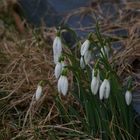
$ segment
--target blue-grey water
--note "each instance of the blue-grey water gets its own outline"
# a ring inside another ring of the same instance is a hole
[[[86,29],[86,31],[77,30],[79,29],[77,28],[89,27],[95,25],[95,19],[93,18],[94,14],[89,12],[90,13],[87,12],[84,16],[83,12],[81,15],[80,12],[80,10],[78,10],[79,8],[84,7],[91,8],[91,6],[94,2],[96,0],[20,0],[20,3],[27,19],[32,23],[37,26],[41,25],[41,20],[42,22],[43,20],[47,27],[58,26],[63,23],[67,16],[71,14],[72,14],[65,23],[66,24],[70,27],[74,28],[79,36],[85,36],[90,32],[88,31],[92,31],[96,30],[94,28],[91,30]],[[112,3],[108,2],[103,2],[102,1],[101,6],[103,12],[103,16],[111,16],[113,17],[116,13],[117,12],[115,7]],[[78,14],[75,14],[73,13],[74,11],[79,12]],[[95,18],[99,18],[97,14]]]
[[[41,23],[41,19],[42,17],[47,26],[51,26],[58,25],[60,23],[64,16],[65,16],[72,10],[79,8],[79,7],[88,5],[94,0],[21,0],[20,3],[22,6],[22,8],[26,16],[29,20],[30,21],[37,25],[38,25]]]

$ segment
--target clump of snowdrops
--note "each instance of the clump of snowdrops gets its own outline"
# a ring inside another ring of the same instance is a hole
[[[91,38],[91,33],[88,38],[82,44],[80,48],[80,59],[79,63],[82,70],[83,68],[83,72],[86,68],[86,67],[90,67],[91,69],[91,93],[92,91],[93,95],[96,95],[99,90],[99,98],[100,100],[107,99],[109,98],[111,86],[110,81],[110,77],[112,69],[111,70],[111,65],[109,63],[108,58],[109,60],[109,55],[110,49],[108,45],[104,40],[103,44],[105,45],[101,46],[98,46],[98,44],[93,45],[94,41]],[[53,43],[53,55],[55,67],[54,76],[55,74],[56,79],[60,79],[58,81],[58,92],[65,96],[66,94],[67,96],[68,89],[67,70],[66,65],[64,62],[63,50],[62,43],[60,35],[60,31],[58,31]],[[130,88],[131,85],[129,85],[128,89],[125,94],[125,98],[126,104],[129,106],[131,104],[132,98],[132,94]],[[99,49],[99,58],[93,59],[92,60],[92,55],[96,55],[94,51],[96,48]],[[105,71],[105,76],[103,80],[103,82],[100,78],[102,71]],[[103,63],[105,63],[107,62],[110,66],[109,69],[107,69],[103,70],[105,67]],[[91,66],[90,64],[91,60],[93,63],[96,62],[95,64]],[[101,71],[100,69],[102,66],[102,70]]]
[[[97,26],[96,33],[90,33],[88,37],[83,40],[85,41],[78,41],[75,49],[78,50],[78,53],[74,53],[72,49],[69,53],[64,48],[68,48],[67,43],[63,43],[63,38],[61,35],[61,30],[58,31],[53,43],[53,59],[55,68],[54,73],[55,77],[57,80],[58,97],[62,104],[64,103],[59,96],[63,96],[67,97],[69,93],[77,100],[84,110],[84,114],[81,120],[83,129],[88,135],[105,140],[112,139],[128,139],[133,140],[138,136],[139,130],[136,130],[135,121],[135,116],[132,105],[132,84],[129,80],[127,85],[123,85],[123,83],[117,75],[114,66],[116,64],[111,64],[109,60],[112,54],[111,53],[110,43],[108,39],[102,36],[99,31],[98,24]],[[67,113],[68,116],[74,115],[79,118],[82,117],[78,115],[78,111],[70,105],[70,109]],[[70,71],[73,75],[73,88],[70,90],[69,85],[68,77]],[[68,120],[74,119],[70,117]],[[62,112],[63,117],[64,112]]]

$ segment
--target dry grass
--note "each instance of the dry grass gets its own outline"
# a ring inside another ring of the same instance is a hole
[[[54,77],[54,67],[52,55],[52,46],[47,43],[43,38],[43,34],[41,32],[35,33],[35,30],[30,29],[30,31],[22,36],[20,36],[18,32],[10,28],[10,30],[6,30],[5,35],[0,44],[0,106],[0,117],[2,120],[1,122],[0,133],[1,131],[0,138],[5,139],[31,139],[51,139],[56,131],[71,132],[80,134],[84,134],[79,130],[73,129],[70,127],[74,124],[80,125],[82,123],[76,119],[69,123],[61,121],[59,112],[55,102],[56,95],[58,94],[57,89],[57,81]],[[39,101],[37,102],[33,100],[33,96],[35,92],[37,85],[42,79],[45,83],[43,89],[43,95]],[[67,100],[63,96],[62,99],[66,110],[69,103],[70,104],[75,104],[80,113],[79,107],[76,102],[72,99],[71,95],[68,95]],[[72,80],[70,75],[69,81],[73,81]],[[61,136],[58,138],[61,139]],[[81,128],[81,126],[78,127]]]
[[[48,111],[50,107],[52,111],[53,110],[52,106],[53,104],[53,100],[51,96],[55,95],[55,90],[54,85],[57,85],[53,75],[52,54],[51,47],[46,44],[45,44],[43,40],[37,41],[33,36],[29,36],[25,38],[25,40],[21,39],[17,37],[17,34],[8,32],[8,34],[10,33],[10,39],[5,38],[1,41],[0,46],[0,55],[1,55],[0,59],[1,65],[0,63],[1,70],[0,77],[0,87],[1,97],[0,102],[3,103],[6,101],[6,104],[4,104],[4,109],[2,106],[1,116],[2,114],[2,117],[6,113],[10,114],[11,110],[13,113],[9,119],[4,117],[2,123],[2,127],[6,125],[6,122],[8,126],[10,124],[15,117],[19,117],[22,113],[22,111],[24,115],[27,111],[27,115],[28,117],[30,111],[30,115],[32,114],[31,120],[32,119],[33,119],[34,115],[39,115],[40,117],[39,112],[41,109],[42,104],[43,104],[47,104],[46,105]],[[44,94],[38,104],[34,103],[31,106],[32,102],[32,97],[36,89],[37,83],[42,80],[46,82],[43,93],[45,93]],[[29,121],[29,120],[22,118],[24,120],[24,124]],[[33,121],[30,120],[30,126],[32,122]],[[4,120],[6,119],[7,121]]]

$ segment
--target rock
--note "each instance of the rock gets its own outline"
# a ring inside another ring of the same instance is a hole
[[[133,105],[135,110],[139,115],[140,113],[140,90],[136,90],[138,91],[134,91],[133,94]]]

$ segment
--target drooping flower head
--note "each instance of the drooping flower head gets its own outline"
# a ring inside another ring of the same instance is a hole
[[[81,68],[84,68],[85,66],[85,65],[89,64],[89,63],[91,59],[91,50],[89,49],[90,45],[90,41],[88,39],[82,44],[80,52],[81,53],[81,57],[80,62]]]
[[[92,38],[92,34],[89,34],[88,39],[87,38],[81,46],[80,52],[81,56],[80,63],[81,68],[84,69],[84,67],[88,64],[89,64],[90,61],[92,56],[92,52],[90,47]]]
[[[53,54],[54,62],[56,65],[59,60],[60,55],[61,57],[62,49],[62,44],[60,36],[60,32],[58,32],[56,37],[55,38],[53,42]]]
[[[127,90],[125,94],[125,100],[127,105],[129,106],[131,104],[132,100],[132,81],[133,81],[131,76],[129,76],[128,79],[127,86]]]
[[[68,80],[66,74],[67,76],[67,68],[64,68],[60,77],[58,81],[57,88],[58,86],[58,92],[62,94],[63,96],[67,96],[66,95],[68,91]]]
[[[38,85],[37,84],[37,88],[35,94],[35,100],[38,101],[42,95],[43,87],[42,89],[43,81],[40,81]]]
[[[103,98],[108,99],[110,94],[110,83],[108,79],[104,79],[104,80],[101,85],[100,88],[99,93],[99,97],[101,101]]]
[[[127,90],[125,94],[125,100],[127,105],[129,106],[131,104],[132,100],[132,94],[130,90]]]
[[[94,67],[96,68],[94,69],[93,67],[92,73],[92,77],[91,86],[91,90],[94,95],[96,95],[98,91],[100,84],[100,80],[99,69],[97,68],[98,66],[98,61],[97,61]]]
[[[88,50],[90,45],[90,41],[87,39],[88,40],[84,40],[86,41],[82,44],[80,52],[82,57],[83,56],[85,55],[85,54]]]
[[[61,74],[62,71],[64,66],[65,66],[64,62],[64,58],[65,57],[61,56],[60,55],[59,60],[56,65],[55,68],[54,74],[56,78],[57,80]]]
[[[84,55],[84,60],[86,65],[88,65],[91,59],[92,55],[92,54],[91,50],[87,50]]]
[[[95,76],[92,78],[91,85],[91,90],[94,95],[96,95],[98,91],[99,87],[99,78],[98,80],[97,76]]]

